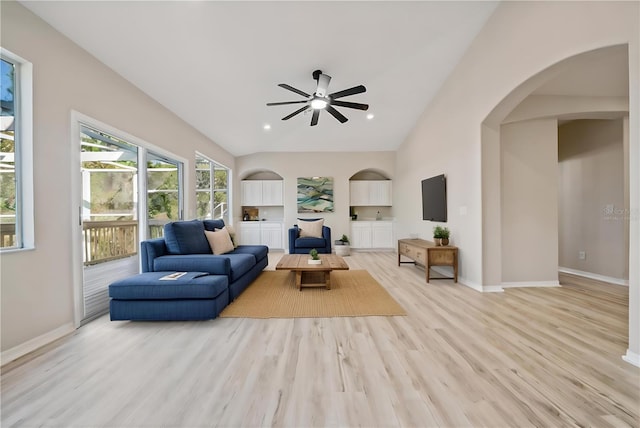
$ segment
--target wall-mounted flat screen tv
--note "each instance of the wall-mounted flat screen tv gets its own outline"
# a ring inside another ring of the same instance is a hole
[[[447,222],[447,208],[446,185],[446,179],[444,174],[422,180],[422,198],[423,220],[442,222]]]

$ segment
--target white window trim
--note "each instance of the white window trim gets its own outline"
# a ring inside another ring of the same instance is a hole
[[[14,162],[17,166],[18,174],[16,178],[16,191],[18,195],[18,206],[16,222],[20,222],[16,232],[20,234],[20,247],[1,248],[0,253],[8,253],[35,249],[34,173],[33,162],[34,157],[33,146],[33,64],[23,58],[1,47],[0,55],[8,61],[12,62],[16,68],[16,85],[18,94],[16,105],[19,115],[16,121],[17,131],[15,158]]]

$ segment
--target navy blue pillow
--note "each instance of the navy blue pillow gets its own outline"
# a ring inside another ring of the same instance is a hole
[[[225,225],[224,220],[220,219],[217,219],[213,220],[203,220],[204,228],[205,230],[210,231],[215,231],[215,229],[221,229],[225,227]]]
[[[181,255],[188,254],[211,254],[211,249],[204,232],[204,226],[203,221],[196,220],[190,221],[181,221],[169,223],[164,226],[164,238],[169,254]]]

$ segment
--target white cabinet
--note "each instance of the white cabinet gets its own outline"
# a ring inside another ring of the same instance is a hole
[[[284,227],[282,222],[257,221],[253,222],[240,222],[238,225],[239,240],[241,245],[265,245],[272,249],[284,249],[283,227]]]
[[[388,249],[395,248],[393,222],[389,221],[353,221],[351,224],[351,247],[362,249],[372,248],[379,249]]]
[[[352,180],[350,183],[350,206],[392,206],[392,180]]]
[[[261,245],[261,231],[260,222],[240,222],[238,230],[240,237],[240,245]]]
[[[241,183],[241,204],[247,206],[278,206],[283,205],[283,180],[243,180]]]
[[[261,230],[261,240],[262,244],[274,249],[284,249],[283,241],[284,243],[283,234],[283,223],[269,222],[260,222]]]
[[[371,222],[371,234],[372,248],[393,248],[395,244],[394,245],[393,228],[393,223],[385,221],[378,221],[374,222]]]
[[[370,222],[364,221],[357,222],[352,222],[351,227],[351,248],[372,248],[371,233],[371,229]]]
[[[262,181],[256,180],[243,180],[241,183],[241,201],[242,205],[248,205],[255,206],[262,205]]]
[[[262,181],[262,206],[278,206],[283,205],[283,180],[269,180],[267,181]]]
[[[368,205],[369,199],[369,190],[368,181],[350,181],[350,206],[364,206]]]

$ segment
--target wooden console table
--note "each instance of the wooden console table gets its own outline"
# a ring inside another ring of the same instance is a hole
[[[426,273],[426,281],[430,282],[430,270],[432,266],[452,266],[454,277],[444,279],[452,279],[457,283],[458,271],[458,248],[454,246],[437,246],[432,242],[420,239],[400,239],[398,242],[398,267],[403,263],[424,264]],[[401,255],[414,260],[411,262],[401,262]]]

